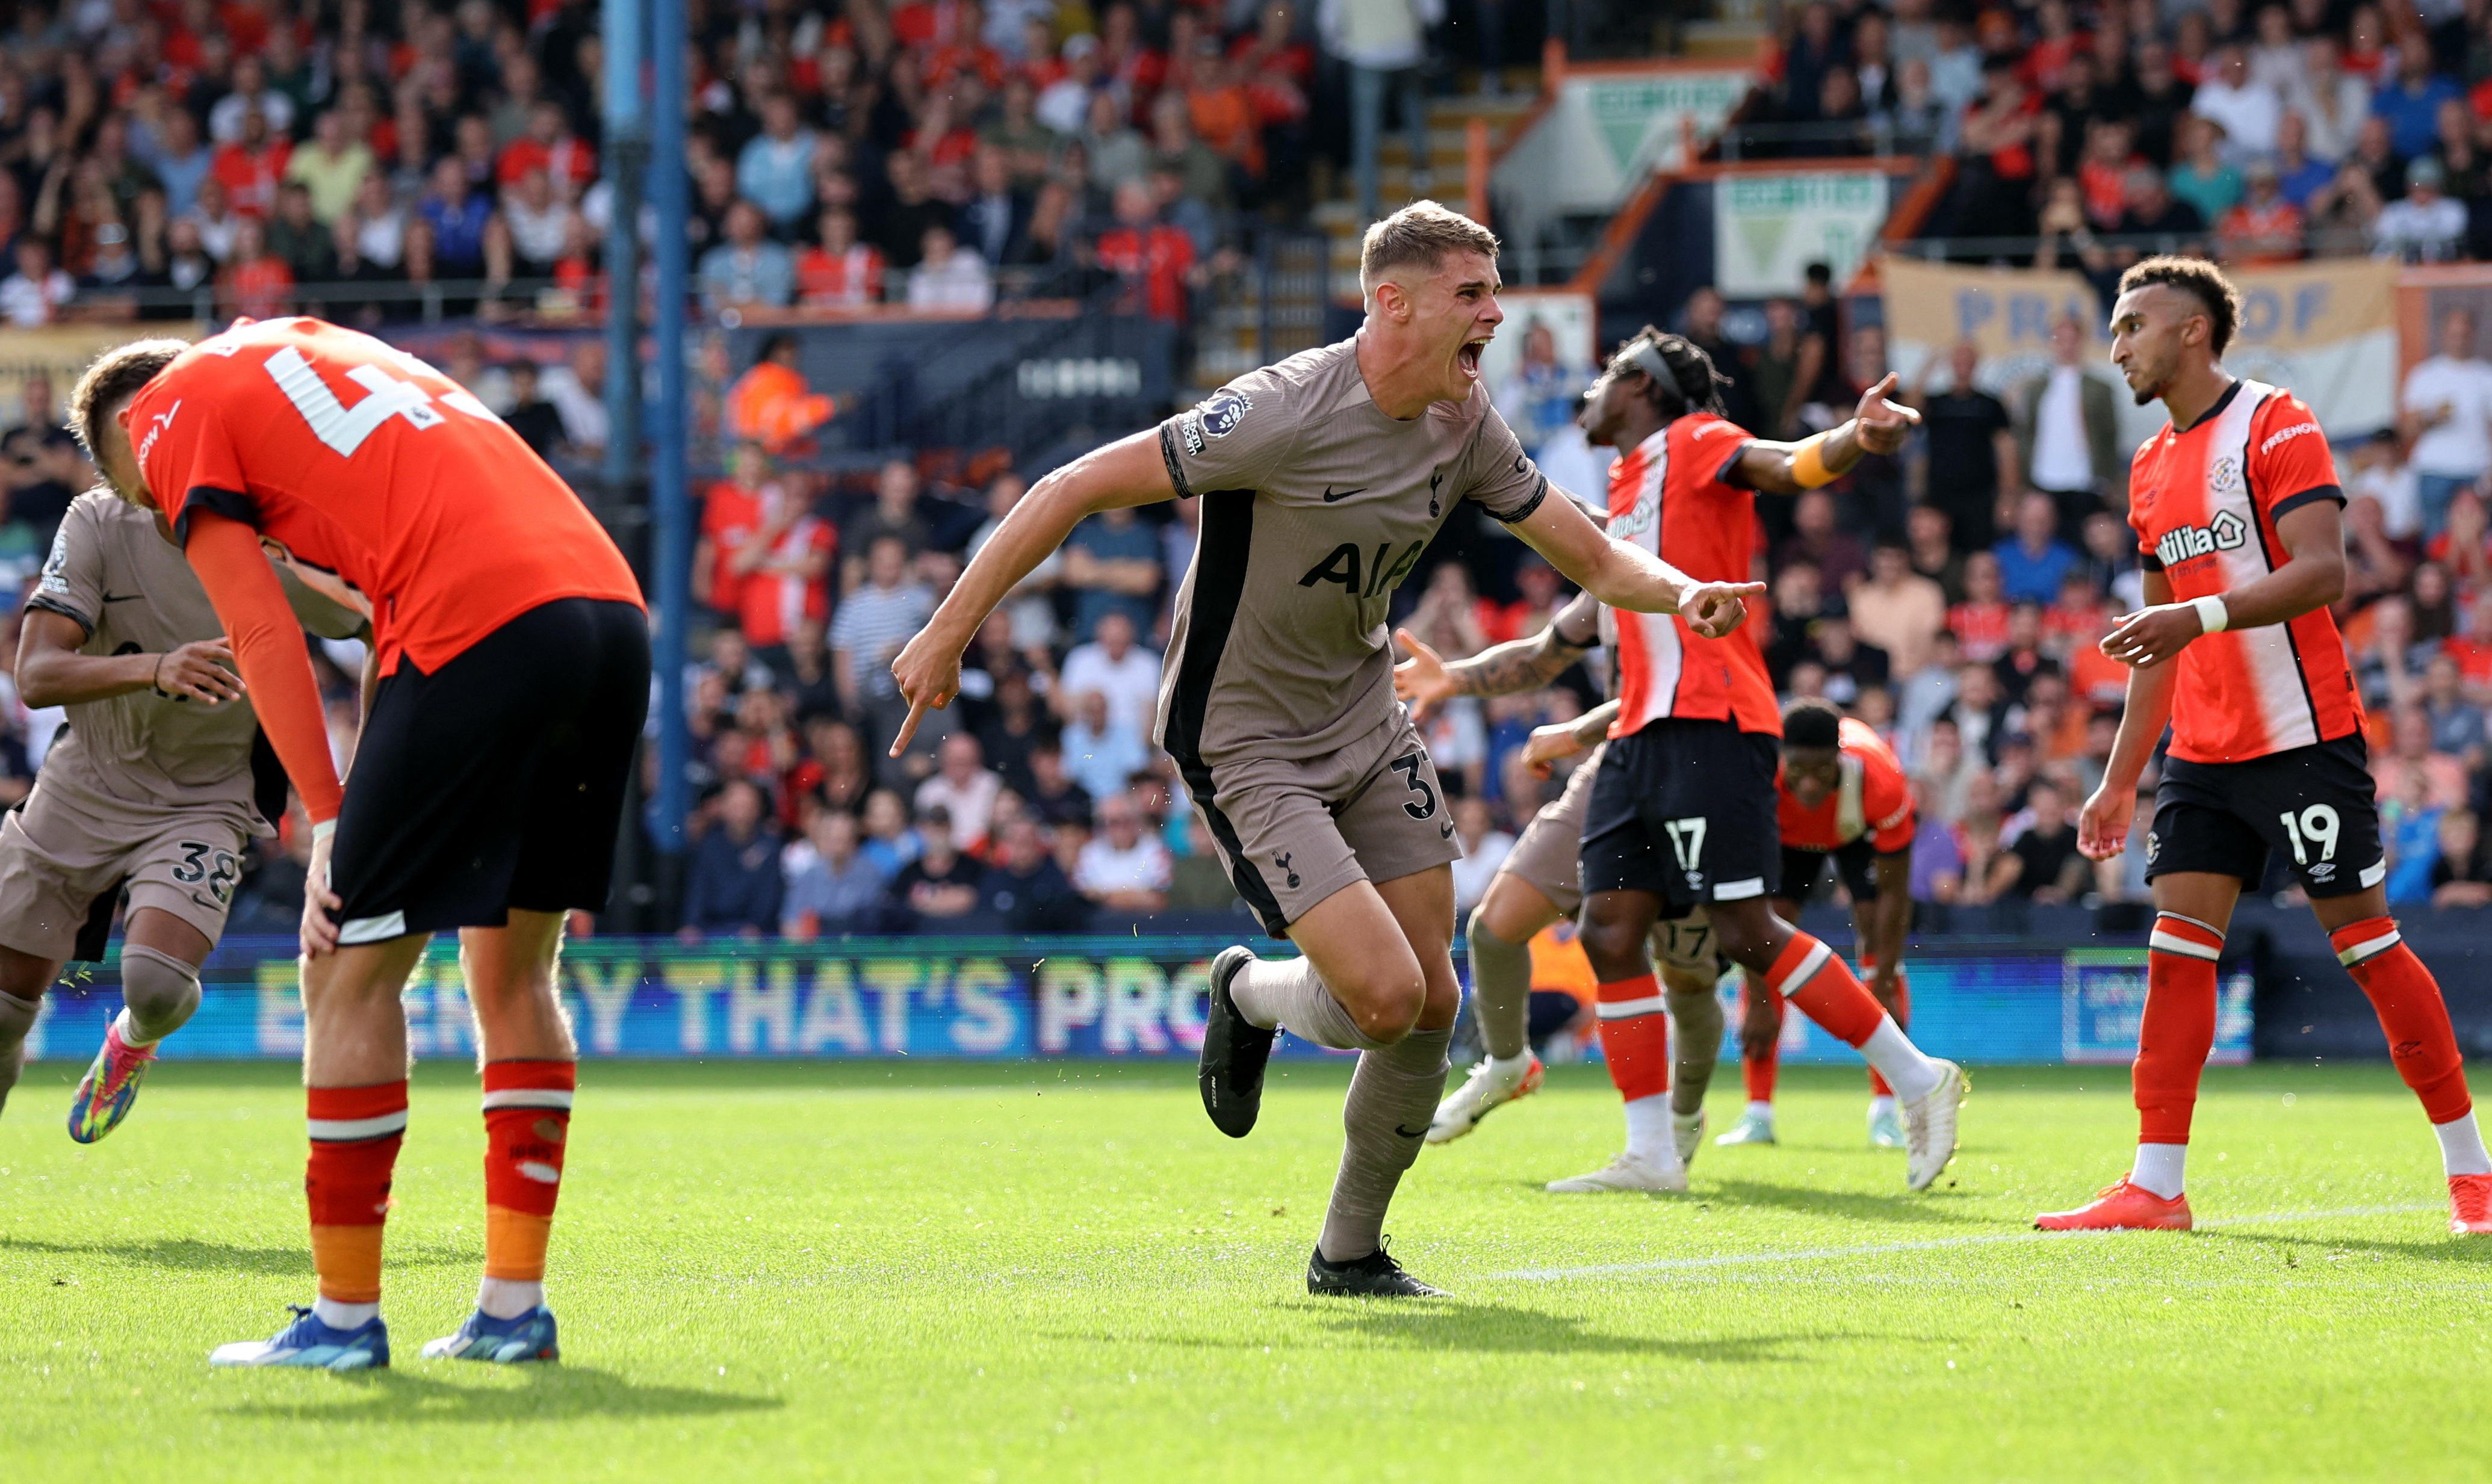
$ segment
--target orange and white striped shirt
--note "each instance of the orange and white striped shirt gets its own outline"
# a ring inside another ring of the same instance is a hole
[[[1748,581],[1756,549],[1755,493],[1727,484],[1723,478],[1752,438],[1742,428],[1708,412],[1679,417],[1613,462],[1610,474],[1610,535],[1641,547],[1698,581]],[[1731,721],[1742,731],[1781,735],[1781,722],[1772,685],[1756,638],[1760,625],[1752,620],[1720,640],[1697,637],[1678,616],[1620,611],[1616,613],[1621,710],[1608,734],[1621,738],[1663,717]]]
[[[2315,500],[2344,501],[2327,438],[2308,406],[2286,391],[2246,379],[2236,382],[2212,409],[2185,431],[2167,426],[2133,456],[2130,516],[2146,569],[2164,571],[2176,602],[2235,591],[2279,568],[2288,558],[2276,530],[2281,517]],[[2335,622],[2324,606],[2283,624],[2202,636],[2181,651],[2173,705],[2173,756],[2200,763],[2247,760],[2353,734],[2364,725],[2361,704]]]

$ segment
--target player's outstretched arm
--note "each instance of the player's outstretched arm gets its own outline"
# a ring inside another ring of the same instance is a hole
[[[211,706],[241,697],[245,687],[230,668],[233,653],[223,638],[188,643],[166,653],[137,653],[104,656],[80,653],[88,633],[75,619],[56,610],[38,607],[29,608],[21,630],[15,675],[20,700],[34,708],[84,703],[153,689],[163,695],[186,697]]]
[[[2122,621],[2100,644],[2105,655],[2132,666],[2160,665],[2205,633],[2283,623],[2339,600],[2345,590],[2346,575],[2341,511],[2334,499],[2312,499],[2284,513],[2275,525],[2289,560],[2266,576],[2221,596],[2172,604],[2167,581],[2160,600],[2152,597],[2155,575],[2149,574],[2150,606]]]
[[[1891,993],[1901,967],[1912,913],[1910,850],[1906,849],[1880,854],[1874,861],[1875,896],[1866,912],[1868,930],[1860,940],[1877,965],[1876,980]]]
[[[1523,749],[1523,759],[1536,777],[1546,779],[1552,775],[1554,761],[1582,753],[1603,741],[1620,710],[1620,703],[1615,698],[1567,722],[1553,723],[1533,728]]]
[[[2124,706],[2103,780],[2080,811],[2078,846],[2081,853],[2096,861],[2111,859],[2124,848],[2134,812],[2136,786],[2169,722],[2177,669],[2166,662],[2132,668],[2127,684]],[[2144,573],[2144,593],[2151,607],[2170,603],[2170,579],[2161,572]],[[2102,645],[2108,654],[2111,640],[2107,636]]]
[[[1828,431],[1795,442],[1750,441],[1736,463],[1736,482],[1762,492],[1795,494],[1832,483],[1850,470],[1866,455],[1898,453],[1921,415],[1914,407],[1886,400],[1899,379],[1891,372],[1862,395],[1854,419]]]
[[[1396,630],[1395,638],[1412,656],[1395,668],[1396,697],[1411,704],[1416,716],[1447,698],[1466,696],[1499,696],[1529,691],[1545,686],[1582,658],[1596,643],[1599,603],[1586,592],[1571,600],[1535,635],[1495,645],[1473,656],[1449,664],[1407,629]]]
[[[1542,499],[1528,517],[1508,527],[1597,602],[1630,611],[1679,614],[1700,637],[1718,639],[1736,629],[1745,617],[1744,598],[1765,594],[1765,585],[1758,582],[1698,582],[1636,546],[1606,536],[1586,515],[1571,495]]]
[[[961,655],[995,606],[1064,541],[1083,519],[1104,510],[1143,505],[1175,498],[1176,492],[1162,453],[1157,427],[1111,443],[1044,477],[1027,492],[967,567],[927,626],[904,647],[891,666],[900,694],[911,707],[892,745],[891,757],[902,755],[926,710],[945,708],[959,691]]]

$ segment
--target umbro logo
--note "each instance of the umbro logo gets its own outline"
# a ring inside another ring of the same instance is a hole
[[[1335,503],[1365,491],[1368,487],[1360,487],[1335,491],[1328,484],[1321,497],[1325,503]]]

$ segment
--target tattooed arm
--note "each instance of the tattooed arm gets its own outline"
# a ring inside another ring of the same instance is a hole
[[[1578,594],[1538,635],[1496,645],[1475,656],[1449,664],[1407,630],[1396,631],[1396,639],[1413,656],[1395,668],[1396,696],[1411,704],[1420,716],[1442,700],[1457,696],[1496,696],[1527,692],[1545,686],[1579,661],[1597,641],[1598,603],[1587,594]]]

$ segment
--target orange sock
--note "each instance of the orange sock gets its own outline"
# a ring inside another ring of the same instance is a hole
[[[576,1083],[576,1063],[556,1060],[507,1060],[488,1062],[484,1069],[484,1113],[488,1137],[485,1169],[487,1206],[485,1277],[535,1283],[543,1279],[551,1220],[555,1210]]]
[[[2403,941],[2393,920],[2384,916],[2350,924],[2329,935],[2340,961],[2372,1003],[2388,1040],[2393,1063],[2436,1126],[2466,1116],[2472,1106],[2462,1059],[2441,992],[2429,970]]]
[[[1855,1049],[1866,1044],[1885,1018],[1884,1008],[1868,993],[1842,959],[1813,935],[1795,931],[1765,977],[1768,985],[1823,1028]]]
[[[311,1146],[305,1178],[312,1250],[320,1296],[338,1303],[376,1303],[380,1298],[383,1235],[394,1167],[407,1120],[407,1083],[402,1081],[356,1087],[312,1087],[306,1092]]]
[[[1741,1054],[1742,1080],[1747,1100],[1751,1103],[1772,1103],[1778,1076],[1778,1037],[1767,1042],[1761,1051],[1750,1048],[1743,1037]],[[1756,1002],[1753,996],[1764,996],[1774,1005],[1776,1025],[1781,1024],[1780,994],[1754,975],[1743,976],[1743,1008],[1753,1007]]]
[[[2210,925],[2174,913],[2159,914],[2150,939],[2148,993],[2141,1020],[2138,1053],[2132,1068],[2133,1097],[2140,1115],[2140,1143],[2185,1145],[2189,1141],[2195,1099],[2206,1060],[2213,1043],[2217,1014],[2217,965],[2225,935]]]
[[[1633,1101],[1665,1094],[1670,1090],[1671,1062],[1668,1023],[1663,994],[1656,975],[1648,971],[1633,978],[1598,985],[1596,1005],[1602,1046],[1612,1081],[1624,1101]]]

